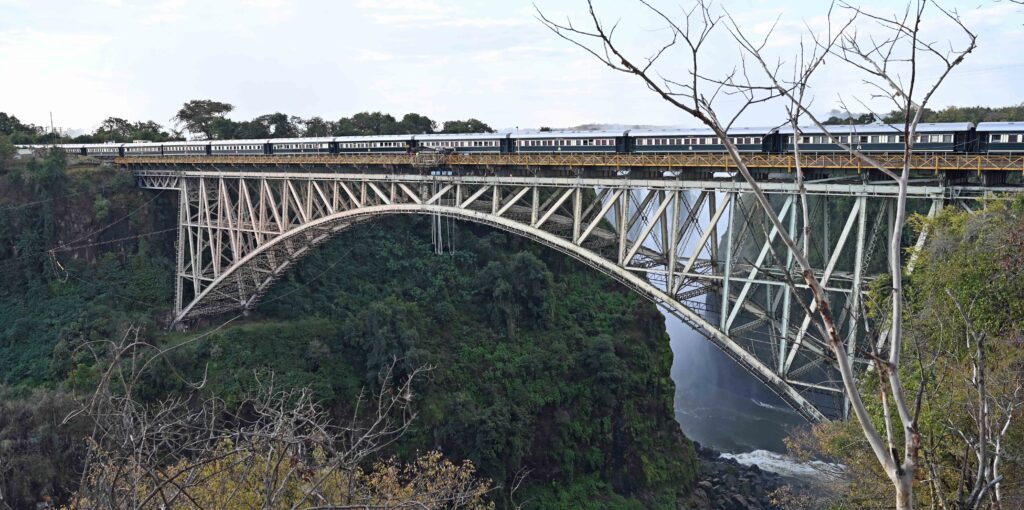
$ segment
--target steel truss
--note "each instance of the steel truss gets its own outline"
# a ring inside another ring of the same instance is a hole
[[[641,180],[447,175],[443,176],[300,171],[295,168],[221,167],[213,164],[203,167],[133,168],[141,188],[178,190],[180,198],[174,323],[182,325],[197,317],[251,309],[278,278],[313,248],[356,224],[395,214],[424,214],[448,217],[487,225],[523,236],[566,254],[606,274],[659,305],[693,327],[766,384],[808,420],[818,421],[841,416],[844,410],[840,377],[826,343],[804,310],[814,306],[789,251],[753,201],[746,183],[726,181]],[[858,183],[810,182],[808,204],[816,231],[811,255],[851,353],[861,366],[876,337],[864,312],[863,289],[874,276],[886,271],[886,233],[891,226],[894,186]],[[910,188],[917,209],[934,214],[943,204],[990,194],[990,190],[920,185]],[[798,239],[801,231],[800,199],[792,183],[763,184],[791,236]]]

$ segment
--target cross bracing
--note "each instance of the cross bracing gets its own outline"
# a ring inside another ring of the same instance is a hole
[[[175,292],[175,322],[182,325],[197,317],[251,309],[281,275],[318,245],[354,225],[397,214],[424,214],[476,222],[523,236],[568,255],[608,275],[661,306],[694,328],[770,387],[807,419],[816,421],[841,416],[845,408],[838,375],[830,351],[806,313],[814,311],[811,298],[777,230],[764,217],[750,197],[747,183],[725,180],[641,179],[581,176],[559,177],[401,173],[380,173],[296,165],[232,166],[192,161],[187,165],[131,165],[140,187],[179,191],[178,259]],[[883,238],[890,227],[895,186],[883,183],[826,179],[806,184],[814,236],[810,257],[828,294],[850,352],[861,367],[880,330],[867,319],[863,294],[869,281],[885,271],[887,244]],[[996,196],[1013,188],[952,187],[931,180],[910,186],[911,201],[922,213],[935,214],[943,204]],[[761,184],[791,236],[799,240],[803,229],[796,186],[790,182],[765,182]]]

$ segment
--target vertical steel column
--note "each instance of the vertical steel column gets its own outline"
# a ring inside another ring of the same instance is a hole
[[[892,257],[890,240],[892,239],[892,235],[894,231],[895,219],[895,210],[896,208],[895,199],[884,199],[892,202],[891,206],[886,208],[886,223],[887,227],[886,236],[885,249],[888,270],[892,272]]]
[[[573,243],[577,243],[581,234],[582,210],[582,186],[576,184],[573,194],[573,208],[572,212],[573,220],[573,224],[572,239]]]
[[[862,195],[857,197],[858,207],[858,220],[853,272],[853,279],[851,291],[848,297],[849,323],[847,334],[847,354],[853,360],[856,349],[860,306],[864,250],[866,230],[866,212],[867,198]],[[848,395],[844,392],[844,403],[843,407],[844,419],[848,419],[850,405]]]
[[[628,187],[623,189],[623,193],[620,195],[619,204],[617,208],[618,212],[618,248],[617,263],[623,266],[626,252],[626,246],[628,238],[627,234],[629,226],[628,222],[629,206],[632,190]]]
[[[532,187],[532,193],[531,214],[530,225],[536,225],[538,220],[539,215],[540,203],[540,193],[539,191],[540,187],[536,185]]]
[[[792,291],[788,286],[784,289],[783,300],[783,306],[780,329],[781,329],[779,350],[778,369],[779,374],[783,373],[788,346],[788,332],[791,313]],[[798,214],[794,211],[789,217],[788,228],[788,234],[791,239],[798,239],[795,237]],[[786,261],[784,269],[785,273],[790,273],[793,264],[794,254],[787,244],[786,255]],[[796,200],[803,200],[804,197],[800,197]]]
[[[708,227],[711,231],[710,238],[714,240],[710,247],[710,262],[713,274],[717,274],[719,270],[718,265],[718,236],[717,223],[713,223]],[[708,208],[708,217],[713,218],[717,210],[717,192],[713,190],[707,191]]]
[[[719,327],[724,333],[729,334],[725,327],[728,316],[729,290],[732,266],[733,238],[735,218],[738,207],[738,202],[739,198],[735,196],[736,192],[730,192],[729,218],[726,235],[726,250],[724,263],[722,292],[720,314],[720,323]],[[717,244],[718,240],[714,238],[713,243]]]
[[[183,309],[183,292],[185,267],[184,248],[185,241],[188,237],[188,204],[186,185],[186,179],[182,177],[179,181],[178,228],[176,243],[177,258],[176,263],[175,288],[174,315],[176,318]]]
[[[831,256],[830,225],[829,205],[828,200],[829,195],[823,195],[818,199],[821,200],[823,215],[823,245],[823,260],[829,260]],[[807,254],[808,258],[811,254]]]
[[[681,237],[679,221],[682,210],[681,203],[681,191],[673,190],[670,198],[674,203],[671,212],[665,213],[670,215],[670,223],[668,226],[669,239],[663,240],[667,245],[667,255],[666,292],[675,299],[676,279],[675,275],[678,255],[678,244]]]

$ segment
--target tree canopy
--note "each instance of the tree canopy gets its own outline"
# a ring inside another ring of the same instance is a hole
[[[937,111],[926,108],[922,116],[922,122],[934,123],[957,122],[995,122],[1024,121],[1024,104],[1000,107],[976,106],[950,106]],[[876,121],[876,115],[869,113],[854,113],[847,115],[832,114],[823,124],[868,124]],[[906,117],[902,111],[894,111],[882,116],[881,121],[887,123],[903,123]]]
[[[179,125],[183,125],[189,132],[203,135],[208,139],[213,138],[212,126],[215,120],[223,117],[234,109],[233,105],[211,100],[192,100],[185,103],[173,118]]]
[[[471,118],[464,121],[454,120],[456,121],[446,121],[443,125],[442,133],[480,133],[484,132],[488,133],[496,131],[484,122]]]

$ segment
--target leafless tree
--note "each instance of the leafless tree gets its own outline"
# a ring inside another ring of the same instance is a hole
[[[120,339],[85,344],[101,374],[94,391],[80,399],[80,407],[64,420],[85,419],[92,425],[87,463],[73,506],[80,507],[131,508],[205,508],[229,505],[269,508],[406,508],[475,506],[491,488],[475,476],[471,465],[455,466],[434,452],[406,466],[392,460],[379,466],[385,475],[363,469],[406,432],[416,415],[412,408],[413,385],[429,367],[416,368],[399,380],[395,374],[396,360],[382,370],[377,391],[363,391],[356,400],[349,420],[336,425],[307,388],[279,389],[273,377],[256,377],[257,385],[238,405],[229,405],[215,397],[201,396],[204,380],[192,384],[192,394],[146,403],[137,396],[143,372],[167,351],[142,340],[138,327],[130,327]]]
[[[995,508],[1000,508],[1003,500],[1001,488],[1003,477],[999,470],[1003,459],[1005,439],[1015,415],[1022,403],[1024,383],[1018,370],[1012,370],[1008,380],[996,381],[996,385],[1003,388],[994,391],[989,383],[988,334],[975,327],[971,312],[973,302],[963,303],[952,290],[947,289],[947,294],[954,304],[963,324],[963,339],[967,350],[970,354],[970,377],[968,383],[974,390],[976,400],[967,404],[970,417],[975,426],[973,430],[963,428],[951,419],[947,420],[949,430],[963,440],[965,448],[973,453],[975,468],[973,476],[967,476],[971,463],[971,455],[963,455],[961,472],[965,474],[956,491],[956,507],[971,510],[979,508],[987,501],[991,501]],[[932,491],[943,499],[941,487]],[[939,480],[935,475],[930,480]]]
[[[664,23],[670,36],[646,56],[635,57],[615,36],[619,23],[606,24],[587,0],[588,14],[582,23],[554,21],[538,8],[538,19],[555,34],[582,49],[613,70],[636,76],[655,94],[710,128],[717,135],[781,239],[791,252],[814,299],[807,311],[816,313],[816,325],[834,357],[851,407],[875,456],[895,487],[897,509],[913,508],[913,481],[919,465],[920,441],[917,425],[921,395],[912,404],[899,373],[903,348],[903,280],[901,240],[907,213],[907,192],[918,125],[933,94],[976,45],[976,38],[955,13],[927,0],[913,0],[902,12],[892,16],[876,14],[845,2],[829,7],[826,29],[817,32],[808,28],[808,43],[799,45],[791,74],[785,73],[785,60],[770,57],[766,48],[775,35],[775,26],[761,37],[752,37],[726,9],[715,8],[707,0],[696,0],[674,17],[648,0],[637,0],[639,8]],[[886,381],[882,393],[884,437],[875,426],[862,398],[852,360],[854,352],[840,338],[827,297],[809,259],[809,229],[798,136],[800,119],[808,119],[832,141],[870,167],[894,180],[898,186],[895,225],[890,238],[891,314],[888,326],[888,356],[863,351]],[[839,61],[859,73],[872,92],[863,101],[886,101],[905,117],[901,131],[904,163],[898,173],[836,136],[814,114],[806,94],[814,75],[825,65],[826,59]],[[805,226],[802,248],[790,235],[746,165],[745,159],[728,136],[729,127],[751,106],[782,97],[795,132],[793,139]],[[718,27],[723,26],[740,49],[739,63],[722,77],[712,77],[707,70],[709,41]],[[940,38],[942,42],[932,41],[922,31],[926,13],[956,29]],[[659,62],[677,49],[682,58],[682,78],[663,77]],[[743,98],[729,117],[721,116],[716,101],[725,96]],[[836,8],[847,20],[833,25],[833,15]],[[938,71],[927,77],[925,61]],[[896,447],[901,435],[903,441],[902,456]],[[790,290],[799,299],[794,285]]]

